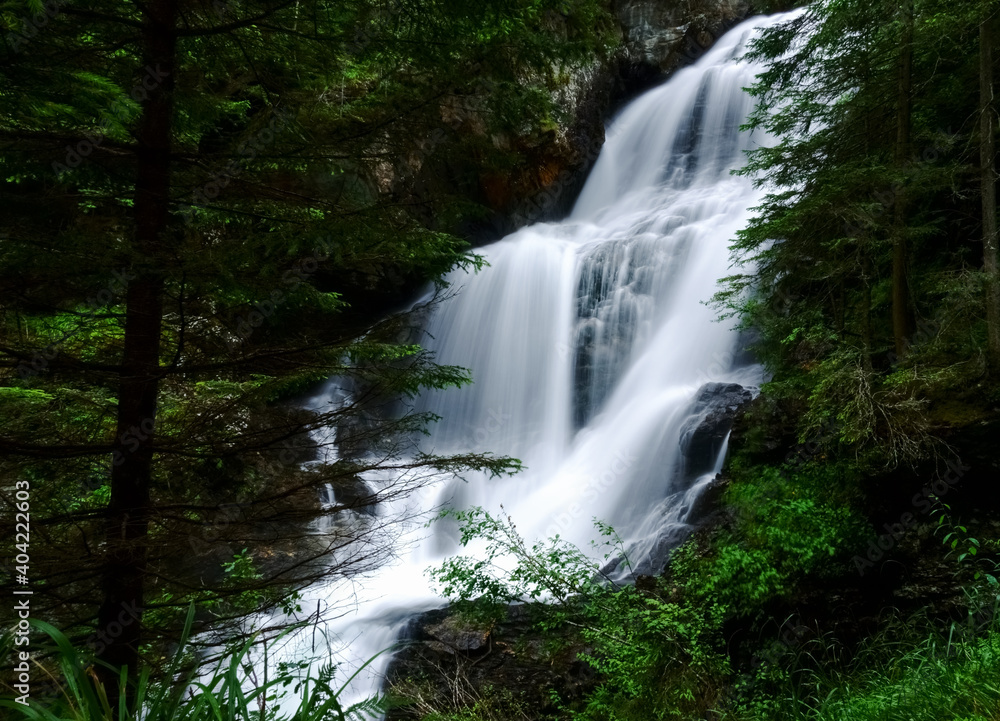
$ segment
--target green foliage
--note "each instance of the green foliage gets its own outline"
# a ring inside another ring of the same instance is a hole
[[[590,612],[588,626],[583,631],[584,637],[595,649],[584,657],[602,676],[604,681],[590,697],[580,717],[616,720],[686,718],[697,712],[716,691],[715,684],[728,673],[728,662],[723,651],[722,623],[725,619],[725,607],[719,603],[693,604],[677,598],[663,583],[648,593],[629,586],[603,598],[600,606]]]
[[[588,650],[582,657],[600,674],[601,684],[580,706],[562,708],[567,718],[612,720],[694,718],[728,703],[725,690],[733,675],[726,647],[725,624],[735,619],[764,624],[768,604],[786,601],[806,585],[844,573],[852,553],[869,539],[870,529],[852,509],[858,476],[857,466],[808,463],[786,468],[748,465],[737,458],[726,500],[734,521],[708,536],[697,536],[673,552],[667,575],[635,585],[617,583],[600,571],[610,558],[628,564],[622,541],[607,524],[596,524],[606,543],[595,546],[596,558],[557,538],[530,544],[519,535],[512,518],[491,516],[480,509],[443,514],[459,524],[461,542],[477,549],[477,557],[454,557],[431,573],[446,596],[460,603],[466,612],[496,618],[509,603],[545,600],[548,605],[538,608],[540,633],[567,625],[577,630]]]
[[[129,713],[125,708],[125,693],[121,694],[121,706],[115,709],[110,708],[107,691],[97,680],[89,658],[74,647],[61,631],[42,621],[32,621],[33,626],[47,636],[53,644],[57,668],[48,673],[54,686],[54,696],[40,699],[36,691],[25,705],[12,698],[0,698],[0,707],[8,709],[12,717],[33,721],[124,721],[135,719],[154,721],[361,721],[381,717],[389,704],[383,697],[375,697],[345,706],[340,697],[352,677],[340,687],[333,686],[335,666],[329,663],[303,678],[297,675],[296,667],[282,669],[272,677],[257,683],[250,655],[252,643],[246,643],[223,660],[215,670],[203,676],[193,672],[187,662],[187,643],[194,616],[194,606],[189,609],[181,638],[164,680],[154,680],[147,669],[132,678],[123,670],[120,677],[121,688],[133,687],[137,712]]]
[[[583,657],[605,679],[579,717],[616,719],[676,717],[695,700],[688,684],[720,672],[726,665],[719,653],[722,606],[712,604],[707,611],[674,601],[665,586],[649,592],[618,585],[600,571],[602,565],[576,547],[557,538],[528,546],[509,517],[496,518],[480,509],[462,512],[448,512],[447,516],[459,520],[463,546],[480,539],[486,543],[483,560],[455,557],[431,573],[446,595],[469,606],[472,599],[483,594],[487,609],[495,611],[507,603],[542,600],[552,604],[544,608],[541,629],[568,623],[576,626],[590,649]],[[604,562],[615,556],[627,563],[621,541],[610,527],[597,521],[596,526],[606,541],[594,547],[603,553]],[[683,680],[666,681],[662,675],[666,669],[682,670]]]
[[[26,0],[0,3],[0,276],[18,279],[0,292],[0,477],[31,485],[33,520],[46,539],[33,545],[31,574],[38,614],[80,639],[90,634],[105,590],[117,581],[105,569],[126,566],[143,576],[146,637],[159,643],[175,638],[190,601],[207,611],[196,618],[238,632],[244,613],[295,609],[297,588],[331,573],[356,573],[377,562],[377,550],[331,565],[330,554],[366,532],[342,523],[318,542],[309,524],[330,511],[316,502],[318,488],[358,483],[367,473],[386,472],[397,480],[369,502],[404,495],[442,471],[501,475],[519,470],[516,459],[471,453],[443,457],[419,452],[418,441],[437,417],[411,409],[419,392],[471,382],[468,369],[441,366],[421,347],[411,315],[392,311],[427,284],[443,290],[450,270],[479,270],[484,263],[454,231],[471,215],[467,189],[478,173],[525,163],[524,145],[497,139],[537,136],[559,119],[552,92],[568,69],[591,63],[618,43],[606,6],[598,0],[282,2],[263,0],[171,4],[165,11],[177,37],[172,69],[149,63],[147,26],[156,8],[96,0],[85,8]],[[145,343],[155,392],[154,417],[122,419],[123,410],[137,407],[121,396],[127,351]],[[106,563],[108,521],[115,513],[140,527],[130,563]],[[336,376],[349,397],[323,408],[303,410],[300,399]],[[146,333],[128,326],[139,286],[155,289]],[[149,240],[137,237],[139,210],[154,195],[166,205]],[[167,137],[168,153],[153,153],[147,132],[151,116]],[[145,466],[116,488],[113,480],[123,463]],[[338,450],[327,463],[318,436],[337,437]],[[146,193],[139,179],[162,176],[166,187]],[[152,103],[170,84],[169,103]],[[438,184],[445,167],[455,183]]]
[[[671,582],[683,588],[689,602],[705,607],[718,606],[721,619],[740,617],[758,620],[767,603],[793,596],[804,584],[843,573],[852,550],[867,541],[869,528],[843,501],[837,502],[836,486],[830,482],[831,472],[820,466],[806,466],[787,478],[781,470],[770,467],[753,467],[738,473],[739,480],[727,492],[727,499],[736,515],[734,526],[717,531],[707,546],[691,541],[672,555],[670,573]]]
[[[528,546],[509,516],[495,517],[478,507],[467,511],[444,510],[437,521],[452,519],[459,524],[461,545],[467,546],[474,541],[484,540],[487,545],[473,556],[453,557],[429,574],[438,585],[443,596],[464,602],[482,598],[497,608],[515,602],[536,601],[547,597],[558,603],[568,603],[572,597],[601,587],[600,565],[575,546],[564,541],[559,536]],[[611,529],[601,525],[602,532],[607,536],[614,533]],[[518,563],[512,568],[507,565],[512,559]]]
[[[757,669],[755,682],[742,684],[743,699],[735,704],[731,718],[746,721],[933,721],[940,719],[994,721],[1000,703],[1000,631],[994,615],[984,628],[953,624],[945,634],[915,619],[905,622],[909,629],[892,626],[871,639],[845,664],[844,649],[823,638],[812,640]],[[778,689],[767,693],[753,693],[756,684]],[[904,634],[894,638],[889,631]]]
[[[732,472],[736,480],[727,492],[726,499],[737,515],[737,522],[731,531],[720,533],[712,544],[717,555],[712,564],[712,574],[702,580],[707,596],[728,599],[729,607],[739,614],[750,614],[773,597],[788,594],[806,577],[822,578],[842,572],[845,555],[869,538],[867,525],[851,507],[854,487],[851,468],[817,463],[806,463],[792,470],[766,466],[734,467]],[[691,562],[682,548],[674,559],[675,573],[684,574]]]
[[[863,358],[855,350],[844,350],[829,354],[812,370],[816,380],[808,399],[808,410],[802,418],[801,441],[814,435],[825,427],[837,427],[842,446],[855,450],[856,455],[869,458],[873,467],[884,465],[891,468],[904,464],[912,466],[938,448],[939,442],[933,437],[926,411],[929,402],[923,393],[927,384],[916,379],[913,370],[901,370],[889,375],[877,374],[865,366]]]
[[[752,150],[741,172],[767,192],[755,216],[733,242],[734,259],[745,264],[744,272],[725,279],[716,300],[722,310],[758,332],[754,349],[785,393],[805,405],[798,430],[804,438],[832,426],[840,444],[831,450],[878,468],[913,464],[929,456],[948,454],[935,437],[935,402],[945,399],[979,407],[996,394],[996,382],[984,379],[985,326],[979,252],[977,110],[979,23],[997,7],[993,2],[959,3],[919,0],[912,2],[912,45],[905,45],[909,16],[899,3],[828,0],[809,4],[795,18],[771,28],[750,44],[748,56],[767,65],[750,90],[757,102],[747,128],[775,135],[777,146]],[[916,320],[903,338],[892,313],[894,294],[905,280],[905,312]],[[912,53],[912,88],[905,105],[899,102],[901,70]],[[894,256],[897,246],[907,254],[902,264]]]
[[[1000,599],[1000,562],[990,560],[985,556],[980,556],[980,552],[987,548],[987,544],[971,534],[967,526],[957,523],[951,516],[951,506],[932,496],[931,515],[936,518],[935,535],[940,535],[942,543],[948,547],[948,556],[954,556],[957,567],[956,574],[970,567],[974,568],[971,582],[968,587],[975,594],[986,594],[987,598]],[[971,606],[981,602],[979,598],[974,598]],[[993,545],[997,546],[998,539],[994,539]]]
[[[988,709],[995,708],[1000,687],[990,682],[979,684],[974,679],[996,677],[998,658],[996,654],[997,624],[1000,596],[989,574],[967,574],[964,568],[976,555],[970,554],[956,561],[955,571],[964,585],[969,608],[964,622],[951,624],[942,634],[939,622],[918,618],[884,620],[878,633],[853,652],[830,632],[821,636],[806,629],[791,642],[787,635],[757,651],[754,668],[736,678],[735,693],[726,705],[733,719],[765,721],[875,719],[995,718]],[[853,549],[863,547],[870,531],[843,506],[818,509],[815,497],[803,503],[789,500],[818,493],[827,499],[850,499],[859,477],[858,466],[845,464],[808,464],[788,470],[736,465],[733,472],[737,479],[726,497],[739,512],[737,527],[751,531],[748,538],[741,535],[741,546],[753,546],[753,537],[773,539],[779,550],[765,565],[771,582],[750,583],[736,599],[748,598],[741,613],[761,618],[762,605],[770,598],[786,602],[810,580],[800,575],[798,581],[781,573],[783,553],[799,553],[803,570],[818,579],[838,573],[836,567],[824,568],[823,552],[835,551],[830,560],[843,560]],[[977,547],[977,542],[949,520],[943,503],[937,512],[939,526],[956,549]],[[730,554],[741,560],[748,553],[740,547]],[[675,573],[687,573],[683,568],[675,555]],[[719,559],[725,558],[725,544],[719,550]],[[815,534],[815,540],[799,533]]]
[[[604,680],[574,717],[594,719],[686,718],[716,701],[724,680],[730,674],[722,628],[728,618],[757,615],[766,602],[793,592],[808,577],[822,577],[842,571],[844,557],[864,535],[865,528],[849,510],[813,498],[808,484],[799,487],[785,483],[777,469],[764,468],[730,494],[740,521],[734,530],[717,533],[707,547],[693,540],[673,553],[669,576],[642,587],[619,585],[600,572],[602,564],[557,538],[529,545],[520,537],[511,518],[496,518],[479,509],[445,514],[460,523],[462,544],[484,541],[486,550],[475,558],[455,557],[431,573],[445,594],[473,612],[497,615],[507,603],[543,600],[553,605],[545,609],[542,629],[568,623],[576,627],[591,650],[583,656]],[[617,556],[627,563],[621,541],[610,527],[597,524],[606,539],[604,561]],[[764,500],[754,496],[756,490],[771,496]],[[812,479],[818,488],[825,482],[821,477]]]

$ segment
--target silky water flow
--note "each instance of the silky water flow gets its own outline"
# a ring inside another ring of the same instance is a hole
[[[344,511],[325,530],[357,530],[372,535],[384,528],[395,549],[375,570],[351,581],[337,580],[311,588],[302,601],[303,615],[317,609],[324,620],[283,638],[269,650],[269,664],[324,655],[337,664],[341,682],[374,657],[344,690],[345,703],[378,693],[390,658],[389,649],[415,613],[444,605],[425,572],[456,553],[476,554],[476,547],[460,548],[454,522],[425,523],[442,507],[481,507],[497,515],[501,504],[529,544],[556,535],[585,549],[598,537],[594,517],[612,525],[624,540],[633,568],[657,572],[668,549],[682,539],[694,501],[722,466],[724,438],[700,467],[685,455],[685,441],[713,404],[705,384],[737,383],[750,388],[760,381],[758,366],[740,361],[738,333],[708,303],[720,278],[732,273],[729,244],[762,196],[749,179],[731,174],[745,162],[745,151],[771,142],[767,137],[738,130],[753,106],[746,91],[758,69],[740,59],[756,29],[782,21],[786,16],[751,19],[728,32],[697,62],[633,101],[608,125],[606,142],[570,215],[564,221],[530,225],[479,251],[490,264],[478,273],[454,272],[449,278],[451,297],[430,306],[422,343],[442,363],[471,369],[475,383],[462,388],[428,392],[416,405],[441,417],[422,444],[428,453],[488,452],[520,458],[526,469],[513,477],[441,477],[412,493],[360,513]],[[318,409],[341,402],[351,393],[335,380],[310,403]],[[393,479],[365,478],[374,490]],[[346,546],[343,554],[365,552]]]

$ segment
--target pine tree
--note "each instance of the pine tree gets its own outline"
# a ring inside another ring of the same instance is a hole
[[[977,162],[959,141],[976,133],[967,120],[975,115],[976,100],[969,90],[980,63],[965,50],[978,30],[978,10],[927,0],[897,3],[831,0],[810,5],[790,20],[767,31],[751,45],[749,56],[767,65],[751,90],[759,101],[747,127],[777,136],[777,146],[751,151],[744,173],[768,191],[757,215],[733,243],[734,257],[748,266],[745,273],[729,278],[717,301],[761,332],[757,350],[776,376],[772,392],[790,394],[806,407],[800,430],[805,436],[831,423],[840,429],[839,441],[880,465],[915,461],[933,446],[927,409],[931,395],[952,393],[947,383],[967,388],[978,372],[970,356],[980,352],[982,306],[968,308],[969,289],[975,282],[967,271],[969,240],[975,230],[968,225],[970,179]],[[956,310],[963,322],[940,319],[944,308]],[[917,366],[952,369],[944,372],[916,373]]]
[[[0,163],[3,167],[0,333],[4,383],[0,391],[0,448],[4,478],[28,481],[34,495],[36,609],[96,648],[107,688],[115,689],[118,668],[136,669],[143,647],[172,639],[180,611],[194,600],[218,627],[252,612],[294,603],[294,591],[327,573],[361,571],[380,560],[380,526],[358,517],[341,531],[307,542],[309,520],[323,514],[365,507],[408,492],[442,471],[512,472],[517,461],[485,455],[437,457],[421,453],[414,440],[434,418],[413,411],[405,402],[423,389],[466,383],[466,370],[436,365],[415,343],[405,314],[372,323],[415,288],[457,266],[476,267],[463,242],[439,228],[459,211],[449,197],[396,198],[406,176],[435,152],[475,153],[491,163],[487,141],[457,134],[442,118],[465,113],[496,131],[542,122],[552,110],[546,90],[561,62],[588,57],[602,46],[603,15],[597,2],[363,3],[154,1],[140,7],[107,1],[87,5],[5,3],[0,108]],[[344,403],[307,411],[289,401],[333,375],[351,390]],[[331,484],[341,500],[333,510],[321,507],[316,492]],[[391,480],[376,488],[364,479],[375,473]],[[196,547],[207,561],[191,561]]]
[[[993,65],[993,16],[989,15],[980,22],[980,156],[984,271],[986,275],[986,308],[988,343],[991,369],[995,373],[1000,372],[1000,266],[998,262],[998,244],[996,210],[996,158],[995,148],[996,114],[994,98]]]
[[[898,54],[898,85],[896,109],[896,121],[897,133],[894,162],[896,170],[904,180],[894,188],[892,244],[893,248],[892,267],[892,319],[895,354],[900,358],[905,355],[914,324],[910,298],[907,214],[907,201],[908,191],[905,178],[912,152],[911,148],[914,14],[913,0],[904,0],[901,5],[899,23],[901,30]]]

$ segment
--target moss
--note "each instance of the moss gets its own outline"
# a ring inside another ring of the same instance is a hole
[[[966,401],[955,399],[942,399],[933,402],[928,411],[928,415],[934,423],[954,427],[965,427],[990,418],[992,414],[989,410],[980,405],[972,404]]]

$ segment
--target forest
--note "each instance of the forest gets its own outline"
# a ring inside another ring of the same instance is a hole
[[[1000,721],[1000,242],[996,199],[1000,4],[992,0],[351,0],[0,0],[0,592],[0,718],[40,721],[549,721],[763,720]]]

